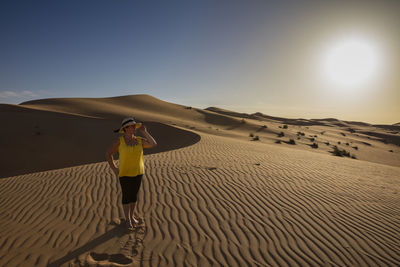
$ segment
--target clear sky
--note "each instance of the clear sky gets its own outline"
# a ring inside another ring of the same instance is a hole
[[[71,1],[14,1],[1,1],[0,10],[0,103],[19,103],[26,100],[59,97],[104,97],[146,93],[166,101],[203,108],[214,106],[247,113],[262,112],[269,115],[296,118],[323,118],[330,117],[374,123],[400,123],[400,1],[350,1],[263,1],[259,0],[249,1],[131,1],[117,0]]]

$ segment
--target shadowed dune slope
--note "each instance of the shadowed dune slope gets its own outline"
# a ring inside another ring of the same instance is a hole
[[[357,131],[359,132],[366,135],[376,137],[378,138],[376,139],[384,143],[389,143],[394,144],[398,146],[400,146],[400,136],[396,134],[384,133],[380,132],[364,131]]]
[[[119,185],[105,162],[13,177],[0,180],[0,266],[10,266],[232,266],[398,266],[400,262],[400,219],[400,168],[263,144],[204,134],[200,134],[202,139],[192,146],[145,156],[146,173],[138,203],[138,212],[146,223],[131,233],[114,224],[123,215]]]
[[[114,139],[118,138],[118,134],[112,132],[120,123],[120,117],[103,119],[42,110],[38,110],[16,105],[0,105],[0,119],[2,123],[2,129],[0,143],[2,150],[0,157],[0,177],[5,177],[39,171],[48,170],[104,161],[106,151],[112,143]],[[146,149],[145,154],[157,153],[194,144],[200,140],[200,135],[158,122],[146,122],[144,123],[158,142],[158,147],[151,149]]]

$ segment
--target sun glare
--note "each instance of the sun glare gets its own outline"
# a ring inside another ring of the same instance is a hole
[[[329,81],[335,85],[347,88],[365,86],[375,77],[379,69],[380,62],[379,53],[374,45],[370,42],[360,39],[349,39],[338,42],[329,48],[325,53],[326,53],[323,59],[323,70],[324,74]]]

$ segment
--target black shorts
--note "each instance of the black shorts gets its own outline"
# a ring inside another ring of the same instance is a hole
[[[122,191],[122,202],[123,204],[136,203],[137,199],[138,191],[139,191],[142,180],[143,175],[137,175],[139,176],[131,177],[127,176],[121,177],[119,179]]]

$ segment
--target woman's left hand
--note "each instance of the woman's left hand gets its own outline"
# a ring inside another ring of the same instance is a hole
[[[138,129],[139,131],[143,133],[147,132],[146,125],[145,127],[143,123]]]

